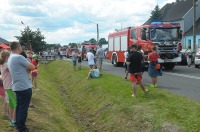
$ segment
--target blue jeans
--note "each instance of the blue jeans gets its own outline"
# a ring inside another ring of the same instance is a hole
[[[16,125],[19,132],[26,131],[27,129],[26,125],[25,124],[27,118],[27,114],[28,110],[32,95],[32,90],[30,87],[29,89],[22,91],[15,91],[16,95],[17,104],[16,111]]]

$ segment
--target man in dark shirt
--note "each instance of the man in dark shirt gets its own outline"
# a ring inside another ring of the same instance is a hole
[[[146,90],[142,82],[142,76],[141,74],[142,70],[141,63],[143,59],[143,57],[141,53],[137,52],[137,48],[136,44],[134,44],[130,46],[130,51],[131,51],[127,59],[127,61],[126,63],[129,67],[130,79],[132,82],[133,93],[132,95],[133,97],[136,96],[137,86],[136,82],[137,83],[138,81],[138,83],[142,89],[145,93],[149,91],[148,90],[147,88]]]
[[[22,48],[22,50],[21,55],[25,57],[26,59],[27,57],[27,56],[25,52],[25,47],[24,43],[20,43]]]

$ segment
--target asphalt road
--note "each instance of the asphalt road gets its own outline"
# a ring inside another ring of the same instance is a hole
[[[184,96],[194,100],[200,101],[200,68],[198,68],[198,69],[193,66],[190,67],[177,65],[172,71],[163,71],[163,76],[158,78],[158,88],[161,89],[165,90],[180,96]],[[104,60],[103,65],[103,71],[109,73],[119,76],[123,77],[121,78],[123,79],[125,75],[124,74],[124,68],[122,67],[114,67],[108,60]],[[150,79],[148,75],[147,70],[143,75],[143,80],[144,84],[149,85],[150,83]],[[82,65],[87,66],[87,61],[83,61]]]

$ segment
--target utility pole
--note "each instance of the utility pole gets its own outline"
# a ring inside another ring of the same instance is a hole
[[[99,27],[97,22],[96,26],[97,24],[97,44],[99,41]]]
[[[26,33],[27,35],[27,46],[31,46],[29,44],[29,35],[28,30],[28,26],[26,26],[23,22],[22,20],[21,23],[21,24],[25,26],[25,29],[27,29]]]
[[[94,21],[90,21],[88,22],[96,24],[97,28],[97,44],[99,41],[99,27],[98,23],[92,22]]]
[[[196,0],[193,0],[193,51],[195,55],[196,52],[195,48],[196,46],[196,30],[195,32],[196,28]]]

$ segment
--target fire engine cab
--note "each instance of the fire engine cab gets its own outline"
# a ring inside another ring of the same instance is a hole
[[[124,53],[128,48],[131,44],[141,45],[145,55],[148,56],[148,54],[152,52],[152,47],[155,46],[160,55],[159,62],[167,70],[172,70],[177,62],[181,62],[181,56],[180,52],[182,49],[181,42],[182,36],[179,23],[161,22],[153,22],[151,23],[152,24],[135,27],[129,27],[109,34],[108,39],[109,43],[108,46],[108,57],[114,66],[118,66],[123,65],[125,59],[124,54]],[[148,64],[148,60],[146,60],[146,64]]]

